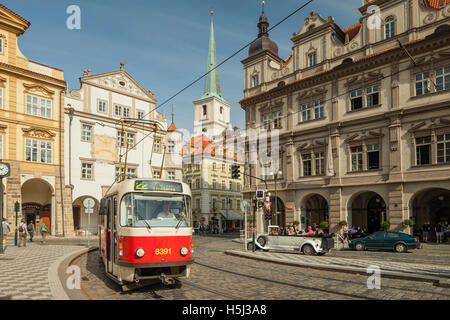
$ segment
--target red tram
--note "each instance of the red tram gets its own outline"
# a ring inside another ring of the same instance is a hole
[[[187,184],[173,181],[154,179],[128,179],[118,183],[112,187],[101,201],[99,216],[99,251],[105,267],[106,275],[121,285],[124,290],[140,283],[157,282],[161,281],[165,284],[174,284],[176,279],[180,277],[189,277],[193,251],[192,232],[191,190]]]

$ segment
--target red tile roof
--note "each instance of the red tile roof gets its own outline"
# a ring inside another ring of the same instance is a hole
[[[191,152],[190,154],[194,156],[199,154],[215,156],[217,148],[223,148],[222,156],[219,157],[227,158],[226,153],[226,148],[223,147],[215,142],[215,141],[204,135],[200,136],[192,137],[190,141]],[[183,147],[182,154],[184,155],[188,154],[189,150],[185,147]],[[233,159],[236,160],[240,160],[234,152]]]
[[[349,36],[349,41],[351,41],[359,32],[361,28],[362,24],[360,23],[358,23],[348,28],[343,30],[343,32]]]
[[[172,132],[177,130],[177,128],[173,122],[172,123],[168,129],[169,132]]]

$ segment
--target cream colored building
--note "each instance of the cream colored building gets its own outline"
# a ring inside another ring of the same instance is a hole
[[[364,0],[360,9],[361,21],[348,29],[341,29],[331,17],[324,19],[318,13],[312,12],[292,38],[292,54],[285,60],[279,57],[276,43],[268,37],[268,17],[262,13],[258,26],[260,31],[258,39],[250,46],[249,57],[242,61],[244,69],[244,97],[240,104],[246,113],[246,128],[279,129],[282,177],[277,182],[278,205],[282,213],[280,219],[271,223],[289,224],[297,219],[305,229],[308,224],[329,220],[331,231],[338,231],[340,221],[346,220],[351,225],[372,231],[379,230],[381,221],[389,221],[391,230],[405,230],[403,220],[412,218],[419,229],[427,219],[434,226],[438,220],[450,220],[450,1]],[[245,199],[252,198],[256,187],[263,186],[247,178],[244,187]],[[262,168],[256,164],[246,165],[246,172],[261,176]],[[379,7],[379,16],[370,16],[369,7],[374,5]],[[273,176],[266,176],[273,197],[275,188]],[[399,40],[413,58],[414,62],[400,45]],[[260,230],[264,222],[259,219]]]
[[[183,177],[181,152],[182,136],[173,123],[169,126],[163,114],[155,110],[157,101],[153,93],[143,88],[125,69],[125,64],[121,63],[119,70],[98,74],[91,74],[91,70],[85,70],[80,80],[81,88],[66,94],[65,104],[66,150],[66,182],[72,189],[74,229],[85,235],[88,229],[91,234],[97,233],[99,203],[104,193],[123,171],[126,163],[126,174],[140,178],[159,178],[182,181]],[[85,212],[83,201],[87,198],[91,198],[95,201],[94,212],[89,216]],[[158,124],[159,131],[154,131],[154,123]],[[129,122],[122,126],[124,120]],[[142,121],[137,124],[132,121]],[[127,141],[129,147],[127,152]]]
[[[15,226],[15,202],[20,204],[18,218],[34,222],[39,227],[43,222],[47,225],[52,235],[69,235],[73,233],[73,225],[70,189],[65,187],[64,176],[64,92],[66,88],[63,71],[29,60],[20,50],[18,44],[20,36],[24,34],[31,23],[0,4],[0,159],[11,164],[11,176],[3,180],[4,214],[11,226]]]

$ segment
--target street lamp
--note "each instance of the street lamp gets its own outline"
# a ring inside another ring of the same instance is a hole
[[[275,182],[275,214],[278,227],[279,225],[278,211],[277,204],[277,181],[278,175],[282,176],[282,171],[280,170],[274,174]]]

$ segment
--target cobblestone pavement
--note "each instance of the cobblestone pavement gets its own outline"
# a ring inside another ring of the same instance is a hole
[[[81,249],[83,247],[70,245],[64,245],[42,244],[38,241],[28,242],[26,247],[16,247],[12,238],[7,241],[6,252],[0,256],[0,300],[10,299],[29,300],[43,300],[56,299],[52,292],[52,285],[58,280],[57,275],[49,275],[49,270],[61,257]]]
[[[448,288],[436,287],[429,283],[415,282],[395,279],[381,280],[381,290],[368,290],[367,285],[367,275],[357,275],[307,269],[240,258],[225,255],[224,251],[230,249],[241,249],[242,245],[233,242],[229,239],[206,237],[194,237],[196,245],[194,257],[196,261],[192,268],[190,279],[182,279],[182,285],[178,288],[166,288],[158,284],[124,293],[121,292],[120,287],[106,277],[97,251],[83,255],[72,263],[80,266],[83,279],[81,286],[83,294],[89,299],[96,299],[115,300],[119,299],[148,300],[234,300],[242,299],[257,300],[308,300],[363,299],[367,300],[378,299],[439,299],[450,300],[450,292]]]

